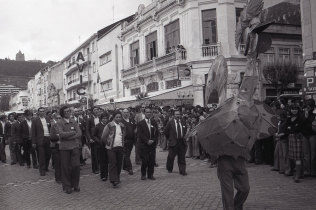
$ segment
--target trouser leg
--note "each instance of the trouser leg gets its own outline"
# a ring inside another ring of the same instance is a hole
[[[316,176],[316,136],[311,136],[310,140],[311,158],[311,174],[312,176]]]
[[[57,144],[52,150],[52,158],[54,161],[52,162],[54,162],[55,178],[56,181],[61,181],[61,167],[60,152]]]
[[[219,179],[221,188],[222,196],[223,209],[226,210],[234,210],[234,197],[233,178],[233,170],[232,163],[230,158],[224,158],[222,157],[218,159],[217,174],[217,175]]]
[[[31,141],[25,141],[24,144],[23,149],[24,147],[23,158],[25,161],[28,167],[29,166],[31,165],[30,151],[32,146]]]
[[[100,176],[101,180],[103,178],[108,178],[108,162],[107,149],[103,147],[102,147],[98,150],[100,150],[99,163],[100,161]]]
[[[148,166],[149,162],[148,164],[149,160],[149,151],[144,149],[143,149],[140,151],[141,165],[141,174],[142,176],[146,176]]]
[[[64,190],[68,190],[72,188],[71,177],[71,150],[60,150],[61,168],[61,177],[63,188]]]
[[[11,163],[15,163],[17,162],[16,151],[16,142],[14,142],[10,141],[9,144],[10,153]]]
[[[140,154],[141,150],[140,152],[141,148],[140,150],[140,143],[139,145],[138,140],[135,144],[135,162],[136,164],[140,164],[141,160]]]
[[[31,146],[30,151],[32,158],[32,162],[33,166],[37,166],[38,164],[38,156],[37,149],[32,147]]]
[[[274,153],[274,167],[272,167],[276,170],[280,170],[280,155],[279,157],[280,153],[280,142],[279,140],[277,141],[276,142]]]
[[[0,142],[0,159],[2,162],[6,162],[6,158],[5,147],[5,143],[4,142]]]
[[[177,155],[177,150],[178,150],[177,146],[170,147],[169,145],[168,152],[167,161],[166,165],[166,169],[169,171],[173,171],[174,160],[176,155]]]
[[[128,171],[132,170],[132,165],[131,160],[130,158],[133,145],[134,144],[128,145],[130,144],[125,144],[124,147],[123,165],[123,169]]]
[[[306,175],[310,175],[311,173],[311,151],[310,138],[312,137],[308,136],[303,136],[303,144],[304,160],[304,172]]]
[[[80,152],[79,148],[74,148],[76,149],[71,150],[70,162],[71,166],[71,186],[76,189],[80,188],[79,187],[80,173]]]
[[[122,167],[123,159],[123,148],[121,147],[117,148],[115,148],[116,152],[117,167],[117,171],[118,181],[120,181],[120,176]]]
[[[177,156],[178,162],[179,172],[183,174],[184,173],[186,172],[186,161],[185,157],[186,149],[187,148],[185,144],[181,143],[178,148],[178,158]]]
[[[97,153],[97,147],[96,143],[91,143],[91,154],[92,170],[93,172],[97,172],[99,169],[98,165],[100,164],[98,164]]]
[[[241,210],[243,209],[243,205],[245,202],[248,196],[250,190],[249,181],[248,172],[245,165],[245,160],[239,158],[236,160],[232,160],[236,163],[234,164],[235,168],[235,173],[236,173],[233,178],[234,178],[234,185],[237,192],[234,198],[234,206],[235,210]]]
[[[152,177],[154,173],[155,159],[155,157],[156,149],[151,150],[149,151],[148,160],[147,176],[150,177]]]
[[[19,144],[17,143],[15,148],[17,160],[18,162],[21,166],[25,164],[24,163],[22,152],[23,144]]]
[[[282,141],[280,141],[279,144],[279,171],[280,173],[284,173],[286,170],[286,156],[287,150],[286,152],[287,147],[286,149],[286,144]]]
[[[109,178],[110,182],[117,182],[119,181],[118,176],[117,162],[117,158],[116,151],[114,149],[110,149],[108,150],[107,151],[108,158],[109,164]]]
[[[48,137],[44,137],[44,151],[45,149],[44,153],[45,152],[44,156],[45,160],[45,170],[48,170],[50,158],[51,158],[51,153],[50,142],[50,138]]]

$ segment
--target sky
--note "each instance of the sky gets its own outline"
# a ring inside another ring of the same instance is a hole
[[[113,23],[113,3],[114,5],[114,22],[136,13],[137,9],[140,4],[148,5],[153,0],[0,0],[0,59],[9,58],[14,61],[16,53],[20,50],[25,56],[25,60],[32,60],[36,59],[45,62],[49,60],[58,61],[62,59],[97,31]]]

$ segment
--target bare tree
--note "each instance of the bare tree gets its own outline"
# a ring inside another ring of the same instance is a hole
[[[279,97],[284,89],[291,83],[293,83],[297,82],[297,77],[299,69],[295,63],[288,62],[286,63],[277,62],[273,63],[270,63],[266,64],[263,68],[263,75],[269,84],[270,84],[275,88],[277,92],[277,96]]]

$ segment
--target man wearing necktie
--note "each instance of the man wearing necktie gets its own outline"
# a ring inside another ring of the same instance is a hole
[[[175,110],[174,113],[174,119],[171,119],[167,124],[165,128],[164,133],[167,139],[169,147],[166,167],[169,173],[172,173],[175,156],[178,156],[178,161],[179,173],[184,176],[186,176],[187,175],[186,170],[186,162],[185,158],[186,148],[187,148],[185,138],[184,138],[187,131],[187,130],[186,126],[184,122],[181,122],[181,114],[180,110]]]
[[[147,174],[147,178],[152,180],[156,180],[155,179],[153,175],[154,171],[155,157],[155,151],[158,140],[158,136],[159,134],[158,130],[158,126],[154,119],[152,119],[152,112],[151,110],[148,106],[145,110],[145,119],[142,120],[138,123],[137,128],[137,135],[139,139],[140,147],[141,169],[141,180],[146,180],[146,172]]]

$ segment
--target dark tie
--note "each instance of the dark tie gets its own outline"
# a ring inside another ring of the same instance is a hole
[[[177,121],[177,132],[178,130],[177,134],[177,138],[180,139],[181,137],[181,129],[180,124],[178,119]]]

